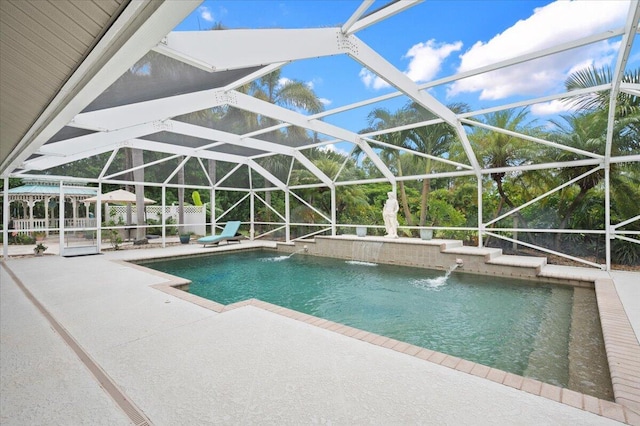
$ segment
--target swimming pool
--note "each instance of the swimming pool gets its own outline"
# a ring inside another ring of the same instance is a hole
[[[250,251],[238,253],[186,258],[143,264],[148,267],[192,280],[189,292],[222,304],[228,304],[254,298],[364,330],[510,372],[564,387],[570,387],[570,348],[574,288],[570,287],[544,284],[528,281],[454,273],[445,280],[444,272],[414,268],[353,262],[305,255],[281,256],[271,251]],[[594,386],[590,393],[601,398],[607,398]],[[594,371],[608,367],[590,364],[586,369]]]

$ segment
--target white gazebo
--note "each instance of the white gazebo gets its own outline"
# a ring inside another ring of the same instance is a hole
[[[25,185],[8,190],[8,197],[13,223],[13,228],[19,232],[45,231],[48,235],[50,230],[59,229],[59,224],[55,214],[55,208],[65,204],[60,202],[60,185],[55,184],[50,181],[25,179]],[[74,184],[65,183],[64,196],[64,202],[71,203],[72,216],[65,219],[65,227],[78,228],[95,227],[95,219],[91,218],[88,205],[85,201],[96,194],[96,189]],[[34,209],[37,203],[43,203],[44,217],[34,217]],[[81,217],[79,208],[82,203],[85,207],[84,217]],[[12,213],[19,210],[17,204],[21,207],[20,215]]]

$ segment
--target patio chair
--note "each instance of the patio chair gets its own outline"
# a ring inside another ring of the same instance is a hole
[[[231,241],[240,243],[239,235],[236,234],[241,224],[241,221],[230,221],[226,223],[226,224],[222,232],[218,235],[213,235],[202,237],[197,240],[198,243],[202,243],[204,248],[208,244],[216,245],[222,241],[233,242]]]

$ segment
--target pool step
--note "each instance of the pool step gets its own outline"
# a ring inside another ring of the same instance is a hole
[[[593,282],[594,280],[594,276],[601,276],[601,278],[608,278],[608,273],[605,271],[597,271],[593,269],[574,267],[569,269],[558,265],[546,265],[539,274],[540,277],[551,278],[566,280]]]
[[[471,255],[474,256],[483,256],[487,262],[492,259],[502,256],[502,250],[497,248],[474,247],[472,246],[463,246],[460,240],[460,245],[450,248],[448,247],[441,250],[441,252],[449,254]]]
[[[490,264],[509,266],[540,268],[542,269],[547,263],[547,257],[516,256],[518,255],[501,255],[501,256],[493,258],[486,262]]]

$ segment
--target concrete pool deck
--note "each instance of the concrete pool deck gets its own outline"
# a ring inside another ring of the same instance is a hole
[[[527,390],[535,381],[510,386],[508,377],[496,382],[487,372],[464,372],[463,359],[453,369],[446,358],[437,361],[421,353],[412,353],[398,342],[362,340],[348,330],[306,321],[282,310],[273,312],[255,302],[219,313],[157,289],[168,278],[120,261],[264,246],[266,243],[245,243],[204,249],[198,244],[109,252],[102,255],[71,258],[55,256],[12,258],[3,263],[0,272],[0,422],[4,425],[45,424],[154,424],[158,425],[207,424],[296,424],[313,423],[358,424],[615,424],[619,421],[640,425],[638,410],[593,398],[582,398],[578,404],[571,391],[556,396],[561,402]],[[612,350],[625,358],[634,355],[640,328],[640,274],[548,265],[545,269],[556,274],[575,273],[612,280],[636,339],[627,353],[624,341]],[[631,358],[627,364],[635,367],[628,375],[638,377],[640,369],[638,358]],[[640,392],[637,381],[627,383],[632,397]],[[619,335],[614,324],[613,339]]]

